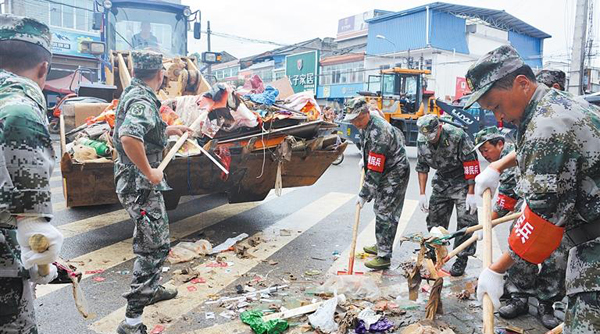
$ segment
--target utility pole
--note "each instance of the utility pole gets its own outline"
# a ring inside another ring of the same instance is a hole
[[[211,34],[210,21],[207,21],[207,51],[210,52],[211,52]],[[212,73],[212,64],[208,64],[207,71],[208,75],[210,76]]]
[[[577,0],[577,6],[576,10],[575,23],[570,70],[569,84],[568,91],[575,95],[579,95],[583,94],[584,53],[585,53],[588,11],[589,5],[589,0]]]

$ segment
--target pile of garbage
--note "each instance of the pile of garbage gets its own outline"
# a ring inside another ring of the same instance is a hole
[[[184,125],[192,128],[194,135],[178,152],[178,156],[190,156],[202,154],[198,146],[204,146],[210,141],[225,141],[230,142],[250,136],[263,136],[277,128],[281,143],[289,133],[306,141],[319,136],[317,131],[287,133],[286,129],[305,123],[322,120],[322,111],[311,93],[305,92],[295,94],[279,100],[279,90],[269,85],[265,87],[258,76],[252,76],[243,87],[236,88],[228,84],[218,83],[202,95],[188,95],[164,100],[160,109],[162,119],[168,125]],[[112,133],[115,122],[115,112],[119,100],[114,100],[97,116],[88,118],[85,124],[74,129],[66,134],[67,151],[75,161],[83,163],[112,161],[116,158],[112,141]],[[332,128],[332,124],[323,122],[325,127]]]

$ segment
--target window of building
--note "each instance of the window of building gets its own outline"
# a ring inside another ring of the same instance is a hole
[[[284,77],[285,75],[285,71],[277,71],[279,72],[275,72],[275,80],[278,80]]]
[[[265,69],[255,70],[254,73],[255,74],[259,76],[262,80],[264,82],[272,82],[273,80],[273,69],[271,68],[267,68]]]
[[[320,77],[320,82],[324,85],[337,84],[364,83],[364,63],[361,61],[358,62],[355,62],[323,66]]]
[[[93,0],[62,0],[48,3],[49,13],[49,24],[55,27],[79,30],[80,31],[92,31],[93,9]]]

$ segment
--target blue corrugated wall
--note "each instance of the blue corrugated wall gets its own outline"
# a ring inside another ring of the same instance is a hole
[[[401,51],[411,49],[418,49],[426,47],[426,12],[423,11],[379,22],[370,23],[369,27],[367,45],[367,53],[372,55],[393,53],[391,51]],[[377,35],[382,35],[395,44],[396,50],[389,42],[376,38]]]
[[[542,61],[540,57],[542,53],[542,41],[541,39],[528,36],[520,34],[515,32],[509,31],[508,37],[511,44],[519,53],[525,60],[528,65],[532,67],[542,67]]]
[[[436,48],[465,54],[469,54],[468,44],[466,38],[466,20],[444,12],[434,11],[432,9],[431,13],[430,34],[430,43],[432,47]]]

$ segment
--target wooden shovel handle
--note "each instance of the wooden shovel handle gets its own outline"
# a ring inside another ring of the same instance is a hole
[[[186,132],[185,132],[177,141],[174,145],[169,151],[160,164],[158,168],[161,172],[164,172],[164,170],[187,139],[190,133]]]
[[[492,220],[492,227],[494,227],[500,224],[507,222],[512,221],[518,218],[521,214],[520,212],[516,212],[509,215]],[[481,225],[476,225],[468,228],[466,229],[465,234],[470,234],[483,228],[483,225],[479,224]]]
[[[444,259],[444,263],[448,261],[462,251],[478,240],[478,236],[474,234],[470,237],[470,238],[466,240],[457,247],[452,250]]]
[[[492,247],[492,222],[491,218],[492,212],[491,202],[492,198],[492,192],[488,187],[483,194],[483,224],[483,243],[484,247],[483,260],[483,267],[488,268],[492,263],[492,258],[493,254]],[[494,334],[494,307],[491,299],[488,294],[484,294],[483,303],[483,329],[485,334]]]
[[[34,252],[38,253],[42,253],[48,250],[50,245],[47,239],[44,235],[40,234],[35,234],[30,237],[28,241],[30,247]],[[49,274],[50,270],[49,264],[38,265],[38,273],[42,276],[46,276]]]
[[[356,206],[355,216],[355,220],[353,228],[353,236],[350,251],[349,257],[348,274],[351,275],[353,274],[353,270],[355,255],[359,224],[360,224],[360,212],[361,208],[358,202]],[[359,192],[362,187],[364,183],[365,175],[364,168],[361,173],[361,177],[360,181]]]

